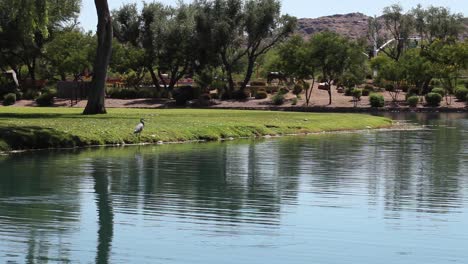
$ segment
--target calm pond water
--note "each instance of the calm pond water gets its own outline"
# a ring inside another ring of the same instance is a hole
[[[464,114],[414,114],[393,117],[429,125],[430,130],[316,135],[254,141],[75,150],[71,151],[41,151],[0,157],[0,263],[292,263],[468,263],[468,116]]]

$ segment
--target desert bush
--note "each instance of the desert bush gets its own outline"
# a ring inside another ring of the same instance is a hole
[[[182,105],[186,105],[187,102],[194,99],[194,89],[190,86],[183,86],[175,89],[174,89],[173,93],[173,97],[175,100],[177,105],[182,106]]]
[[[352,96],[352,93],[353,89],[351,88],[345,88],[345,90],[344,95],[347,96]]]
[[[282,93],[283,95],[288,93],[291,91],[286,87],[282,87],[279,89],[279,93]]]
[[[385,90],[389,92],[393,92],[395,90],[395,86],[392,84],[386,84],[384,88],[385,88]]]
[[[277,93],[273,96],[271,100],[274,105],[282,105],[284,102],[285,101],[284,94],[280,92]]]
[[[6,106],[13,105],[16,101],[17,98],[15,93],[8,93],[3,96],[3,105]]]
[[[40,94],[40,92],[38,90],[34,89],[27,89],[23,92],[22,97],[22,99],[31,100],[33,100],[37,98]]]
[[[295,94],[297,97],[301,92],[302,94],[303,88],[303,86],[299,84],[295,84],[293,88],[293,92],[292,90],[293,94]]]
[[[419,97],[414,95],[409,97],[408,96],[407,102],[410,107],[416,107],[419,101]]]
[[[272,94],[278,92],[279,88],[278,86],[267,86],[266,89],[267,93]]]
[[[467,97],[468,93],[468,88],[460,87],[455,90],[455,95],[457,99],[461,101],[465,101]]]
[[[268,97],[268,94],[264,91],[257,91],[256,96],[255,94],[255,99],[264,99]]]
[[[266,86],[266,82],[262,81],[251,81],[250,84],[250,86]]]
[[[297,105],[298,101],[298,99],[297,98],[293,98],[292,101],[292,105]]]
[[[354,88],[356,89],[353,89],[351,93],[352,93],[353,98],[358,99],[356,100],[360,100],[360,99],[362,95],[362,90],[360,89]]]
[[[54,98],[56,95],[56,91],[53,89],[45,89],[40,96],[38,96],[35,100],[38,106],[44,107],[45,106],[52,106],[54,102]]]
[[[369,100],[372,107],[383,107],[385,103],[384,98],[381,94],[373,93],[374,94],[370,94]]]
[[[246,100],[248,97],[249,96],[246,91],[242,90],[238,90],[234,91],[232,95],[232,99],[237,100]]]
[[[431,92],[434,93],[436,93],[442,96],[442,97],[445,96],[445,90],[442,88],[433,88]]]
[[[439,106],[441,101],[442,101],[442,97],[439,93],[431,92],[426,95],[425,98],[426,101],[429,106]]]

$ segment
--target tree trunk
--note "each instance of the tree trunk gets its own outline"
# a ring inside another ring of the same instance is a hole
[[[96,57],[94,65],[94,73],[91,88],[88,94],[88,101],[83,114],[102,114],[106,113],[105,104],[105,90],[107,74],[107,70],[111,56],[112,46],[112,37],[113,37],[111,16],[109,10],[107,0],[95,0],[95,4],[98,16],[97,37],[98,44]]]
[[[249,82],[252,76],[254,68],[255,60],[254,58],[249,58],[248,63],[248,65],[246,75],[242,84],[240,88],[242,92],[244,90]]]
[[[333,81],[328,81],[327,83],[328,87],[329,103],[330,106],[332,103],[332,91],[331,82]]]
[[[152,67],[151,66],[147,66],[147,68],[150,73],[152,80],[153,84],[158,92],[159,90],[160,92],[160,84],[158,79]]]

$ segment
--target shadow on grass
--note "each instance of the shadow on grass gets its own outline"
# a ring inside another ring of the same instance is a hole
[[[3,150],[35,149],[48,148],[64,148],[81,146],[85,143],[81,141],[79,137],[75,136],[49,128],[45,128],[34,126],[28,126],[20,127],[8,126],[6,127],[0,127],[0,140],[6,143],[7,146],[2,146]]]
[[[138,117],[131,116],[127,117],[120,115],[119,116],[102,114],[96,115],[86,115],[71,113],[59,114],[61,113],[0,113],[0,119],[61,119],[59,118],[72,119],[76,118],[79,119],[85,118],[108,119],[135,119]]]

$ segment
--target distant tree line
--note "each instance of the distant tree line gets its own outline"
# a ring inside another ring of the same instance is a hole
[[[288,85],[305,90],[307,105],[316,80],[328,88],[329,103],[332,103],[332,86],[343,86],[351,89],[365,81],[366,77],[374,77],[375,83],[385,86],[391,92],[399,91],[404,86],[411,86],[413,94],[422,95],[431,92],[431,80],[439,80],[446,96],[455,93],[461,72],[467,68],[467,41],[460,41],[459,36],[463,28],[463,17],[442,7],[417,7],[406,13],[399,4],[384,8],[382,17],[369,19],[368,39],[351,40],[331,32],[323,32],[306,39],[292,34],[296,27],[296,18],[281,14],[281,2],[277,0],[196,0],[189,4],[181,2],[176,6],[168,6],[158,2],[146,2],[140,8],[135,4],[127,4],[116,10],[106,11],[107,1],[95,1],[100,21],[109,21],[108,26],[98,26],[97,34],[82,31],[77,22],[81,0],[38,0],[12,1],[0,0],[0,71],[14,70],[20,79],[79,80],[86,71],[95,73],[104,70],[103,74],[117,74],[136,87],[143,81],[148,81],[161,96],[171,93],[179,80],[187,76],[193,77],[203,89],[216,85],[225,98],[243,99],[247,96],[245,90],[256,71],[268,72],[273,71],[280,72],[289,78]],[[103,63],[109,54],[110,68],[95,65],[97,50],[112,52],[108,54],[101,53]],[[93,96],[99,97],[102,103],[101,108],[89,112],[105,112],[103,105],[103,89]],[[110,33],[112,43],[104,44]],[[105,20],[107,12],[112,15]],[[375,49],[387,44],[383,49]]]

